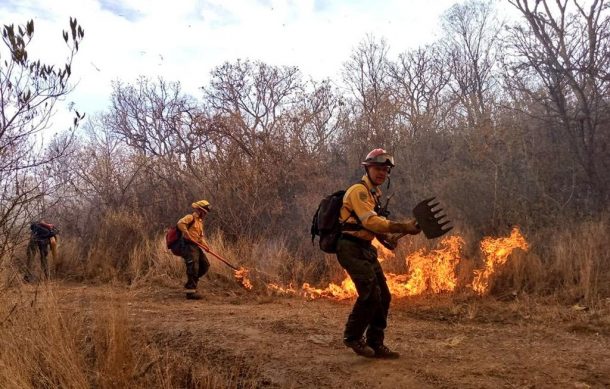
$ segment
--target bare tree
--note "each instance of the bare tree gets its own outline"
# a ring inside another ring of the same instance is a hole
[[[146,155],[161,157],[173,158],[179,155],[187,155],[203,145],[207,140],[206,135],[196,123],[199,118],[197,109],[194,100],[183,94],[179,83],[169,83],[160,78],[154,83],[144,77],[140,77],[134,84],[125,84],[119,81],[113,84],[112,104],[109,114],[105,115],[105,126],[121,136],[126,143]]]
[[[490,1],[470,0],[465,3],[453,5],[444,15],[442,20],[445,33],[442,43],[446,52],[445,56],[452,76],[450,87],[458,98],[465,113],[466,124],[471,128],[489,122],[493,103],[498,85],[496,78],[499,51],[498,38],[503,27],[503,23],[498,20]]]
[[[212,70],[212,79],[209,87],[204,89],[206,101],[213,111],[230,120],[231,131],[223,134],[232,138],[250,158],[257,158],[259,147],[263,147],[269,142],[273,142],[281,131],[278,127],[279,119],[297,103],[296,97],[303,89],[300,71],[294,67],[274,67],[260,62],[238,61],[234,63],[226,63]]]
[[[220,130],[219,137],[214,138],[214,152],[206,167],[214,174],[212,181],[224,212],[223,229],[231,234],[243,234],[252,236],[263,231],[285,231],[285,227],[274,225],[273,220],[281,215],[293,215],[283,220],[296,222],[294,214],[300,210],[294,206],[296,196],[317,169],[311,165],[309,169],[303,167],[305,161],[318,164],[312,155],[326,152],[337,126],[334,114],[339,104],[328,83],[305,85],[297,68],[291,67],[274,67],[260,62],[238,61],[234,63],[226,63],[213,70],[210,86],[204,89],[205,101],[212,114],[219,116],[224,124]]]
[[[38,166],[43,166],[64,153],[70,142],[70,137],[55,143],[55,147],[44,153],[39,142],[42,136],[42,132],[52,125],[51,120],[56,102],[70,92],[71,66],[85,32],[75,19],[70,18],[70,31],[63,31],[63,38],[68,47],[68,56],[65,63],[59,67],[36,60],[29,51],[28,47],[34,36],[34,21],[29,21],[23,26],[5,25],[2,31],[3,46],[0,55],[5,58],[0,64],[0,259],[12,246],[27,219],[34,214],[30,206],[46,194],[40,180],[34,176],[32,169]],[[83,116],[76,111],[72,131]]]
[[[366,154],[366,150],[373,144],[390,148],[396,137],[396,128],[394,121],[396,119],[395,108],[391,103],[388,72],[388,52],[389,48],[385,40],[378,40],[369,34],[353,51],[349,59],[343,66],[343,79],[350,91],[351,106],[352,110],[349,120],[353,122],[347,126],[354,131],[346,135],[351,138],[355,138],[362,143],[357,150],[352,150],[351,154],[359,158]]]
[[[296,99],[296,103],[290,113],[283,118],[284,121],[283,126],[288,129],[291,134],[291,138],[298,142],[300,147],[307,149],[310,153],[320,154],[328,151],[331,145],[336,139],[339,125],[338,118],[338,113],[343,103],[342,98],[333,91],[330,81],[326,80],[318,83],[311,81],[311,90],[304,90],[298,93]]]
[[[392,97],[398,107],[398,113],[409,137],[417,137],[429,131],[436,131],[446,126],[445,119],[452,103],[445,92],[449,79],[449,74],[445,69],[440,48],[433,45],[401,54],[396,62],[391,62],[389,66],[390,87],[392,92]]]
[[[510,63],[511,79],[515,80],[514,85],[526,98],[541,105],[542,109],[537,112],[530,109],[530,114],[541,121],[543,125],[554,134],[555,142],[570,150],[570,159],[574,162],[562,161],[563,166],[576,165],[582,170],[587,189],[581,196],[593,199],[593,208],[604,207],[610,197],[610,178],[607,173],[610,166],[608,147],[610,140],[609,108],[610,68],[610,18],[608,2],[593,0],[587,8],[578,1],[559,0],[552,2],[544,0],[532,2],[525,0],[510,0],[512,4],[519,10],[526,20],[526,25],[513,26],[510,42],[514,60]],[[567,201],[575,197],[570,196]]]

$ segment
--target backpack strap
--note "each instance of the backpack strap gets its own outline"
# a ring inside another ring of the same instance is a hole
[[[179,235],[179,240],[184,240],[184,237],[181,230],[178,227],[176,223],[176,230]],[[193,217],[193,220],[189,223],[187,225],[187,230],[195,223],[195,219]]]
[[[346,220],[351,216],[358,222],[354,223],[349,223],[346,221],[340,221],[341,231],[358,231],[364,229],[360,220],[356,214],[353,209],[350,210],[350,214]],[[356,185],[363,185],[368,192],[368,188],[363,180],[350,186],[346,191],[345,196],[347,196]]]
[[[315,235],[317,234],[318,213],[320,209],[321,205],[319,205],[316,211],[315,211],[310,230],[311,236],[312,246],[313,244],[315,239]]]
[[[357,223],[353,223],[341,222],[341,231],[356,231],[364,229],[360,220],[352,209],[349,215],[354,217],[357,221]],[[366,188],[367,192],[371,194],[375,203],[374,209],[378,214],[382,207],[381,204],[380,199],[368,189],[364,180],[362,180],[357,183],[352,185],[346,192],[346,196],[349,190],[359,184],[363,185]]]

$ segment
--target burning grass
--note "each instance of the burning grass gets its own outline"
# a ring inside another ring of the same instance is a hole
[[[397,298],[427,294],[465,292],[480,295],[493,294],[501,298],[521,292],[547,295],[549,290],[560,295],[566,291],[583,299],[589,304],[610,293],[604,280],[610,281],[610,255],[601,242],[604,238],[603,231],[609,227],[605,222],[585,224],[581,230],[568,236],[558,235],[556,240],[544,243],[554,248],[544,259],[540,257],[541,249],[531,250],[541,245],[539,236],[533,235],[534,244],[529,243],[518,227],[514,227],[506,236],[484,237],[478,244],[478,253],[467,255],[464,251],[466,240],[458,235],[450,235],[440,239],[435,246],[412,248],[410,252],[401,246],[394,253],[376,243],[391,293]],[[227,245],[221,234],[211,238],[211,246],[231,263],[239,265],[239,270],[234,272],[219,263],[213,263],[212,269],[228,278],[235,278],[245,289],[260,293],[265,290],[274,294],[299,295],[309,299],[326,298],[338,300],[352,298],[356,295],[354,284],[331,256],[324,256],[324,262],[300,259],[280,242],[239,242],[235,245]],[[320,279],[320,271],[336,281],[327,283],[327,287],[320,287],[313,280]],[[562,290],[552,285],[557,275],[561,275]],[[568,280],[577,282],[569,284]]]
[[[397,298],[427,294],[466,292],[477,295],[513,296],[518,293],[564,297],[568,304],[583,300],[590,305],[602,298],[610,296],[610,251],[607,247],[608,223],[601,221],[596,223],[587,222],[564,233],[528,232],[528,238],[517,228],[503,236],[483,238],[480,242],[455,234],[433,241],[405,238],[394,253],[377,244],[379,253],[392,294]],[[355,287],[332,255],[319,255],[319,251],[288,249],[288,244],[280,237],[275,240],[239,240],[228,243],[222,234],[215,234],[209,237],[211,248],[229,262],[239,268],[236,272],[210,255],[210,280],[224,280],[227,287],[239,285],[246,290],[258,295],[271,294],[299,295],[308,298],[349,299],[356,295]],[[160,239],[143,240],[122,253],[123,258],[109,261],[106,254],[119,251],[116,247],[108,250],[99,250],[101,243],[91,244],[91,251],[81,252],[73,241],[61,239],[59,262],[52,264],[52,272],[55,279],[110,281],[126,282],[133,288],[158,285],[180,288],[184,278],[184,265],[181,258],[171,255]],[[102,235],[104,242],[121,242],[119,235],[112,241],[107,232]],[[468,247],[479,247],[475,252]]]
[[[453,292],[459,288],[459,282],[457,268],[463,261],[474,261],[465,257],[462,252],[464,241],[460,236],[452,235],[442,239],[436,248],[432,249],[422,248],[406,256],[405,265],[408,270],[405,274],[397,274],[390,272],[386,272],[386,277],[389,289],[393,296],[398,298],[429,293],[434,294]],[[494,238],[488,237],[482,240],[480,246],[484,258],[485,268],[474,271],[474,279],[469,285],[462,285],[482,295],[489,292],[493,277],[515,249],[527,250],[527,243],[518,228],[514,228],[509,237]],[[308,298],[328,298],[340,300],[355,297],[357,289],[346,274],[344,279],[339,284],[331,283],[325,288],[316,288],[307,283],[303,284],[301,290],[297,290],[292,286],[286,287],[276,284],[268,284],[269,288],[274,291],[287,294],[300,294]],[[388,250],[375,240],[374,242],[379,254],[380,263],[395,258],[396,254]]]

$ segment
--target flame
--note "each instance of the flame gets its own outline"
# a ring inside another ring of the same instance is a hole
[[[450,292],[454,291],[457,286],[457,277],[455,273],[456,268],[461,259],[460,253],[464,243],[463,239],[458,236],[450,236],[444,238],[440,243],[438,248],[429,252],[424,249],[421,249],[409,255],[405,261],[410,271],[405,275],[396,275],[389,272],[386,276],[388,286],[392,294],[397,297],[403,297],[417,295],[427,292],[435,293]]]
[[[497,268],[505,263],[514,249],[519,248],[525,251],[528,251],[528,245],[525,239],[517,227],[513,227],[510,237],[504,238],[496,238],[486,237],[480,242],[480,247],[485,256],[485,267],[480,270],[475,270],[475,277],[472,286],[473,290],[480,294],[484,294],[488,292],[490,288],[490,278],[496,272]]]
[[[423,248],[408,255],[405,260],[408,270],[406,274],[386,273],[386,280],[390,291],[393,296],[398,298],[429,293],[452,293],[458,288],[457,266],[465,259],[461,254],[464,244],[464,239],[456,235],[443,238],[439,243],[437,248],[430,250]],[[518,228],[514,227],[509,237],[498,238],[486,237],[480,242],[480,248],[485,258],[485,268],[474,271],[474,280],[470,286],[477,294],[486,294],[490,288],[490,281],[500,265],[504,264],[514,249],[518,248],[528,250],[528,244]],[[330,283],[326,288],[317,288],[305,282],[300,289],[291,284],[285,286],[274,283],[267,284],[267,288],[275,293],[305,297],[310,299],[325,298],[336,300],[342,300],[356,297],[357,293],[354,283],[347,274],[340,284]],[[377,248],[380,262],[396,258],[396,254],[383,246],[375,239],[372,244]],[[241,268],[234,274],[247,289],[251,289],[252,285],[248,277],[248,269]]]
[[[307,283],[304,283],[302,287],[305,293],[305,296],[312,299],[323,297],[339,300],[347,299],[356,296],[357,293],[356,288],[352,280],[347,276],[339,285],[331,283],[324,289],[318,289],[311,286]]]
[[[267,288],[277,293],[281,294],[294,295],[298,295],[299,291],[295,289],[292,283],[291,283],[286,287],[284,287],[278,284],[272,283],[267,283]]]
[[[275,283],[268,283],[266,287],[276,293],[287,295],[301,296],[305,298],[313,299],[322,298],[328,298],[338,300],[348,299],[357,295],[355,285],[346,273],[346,278],[338,285],[334,283],[330,283],[326,288],[322,289],[313,287],[308,283],[303,283],[301,289],[296,289],[292,283],[285,287]]]
[[[249,275],[249,271],[248,269],[243,267],[239,267],[239,269],[235,271],[235,275],[234,273],[235,278],[239,281],[242,286],[249,290],[253,288],[253,286],[248,276]]]

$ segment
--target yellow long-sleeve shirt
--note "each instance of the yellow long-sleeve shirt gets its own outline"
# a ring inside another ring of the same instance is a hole
[[[356,216],[362,225],[363,229],[356,231],[345,231],[344,233],[349,234],[364,240],[372,240],[376,234],[381,234],[390,232],[390,221],[384,217],[378,215],[375,209],[376,204],[380,201],[381,195],[381,190],[372,184],[367,175],[362,176],[362,183],[352,185],[346,192],[343,199],[343,205],[340,211],[340,222],[357,223]]]
[[[198,216],[196,212],[185,216],[179,220],[177,224],[177,228],[181,231],[184,237],[188,236],[190,240],[195,240],[196,242],[207,246],[207,245],[203,237],[204,227],[203,219]]]

